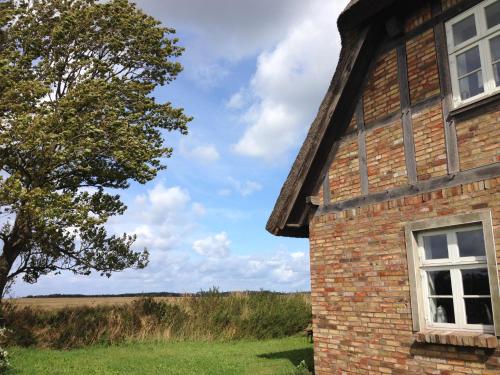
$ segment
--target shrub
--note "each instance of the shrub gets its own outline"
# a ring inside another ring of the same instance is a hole
[[[311,321],[311,306],[304,296],[299,294],[287,295],[266,292],[231,294],[223,294],[215,288],[195,296],[185,297],[167,302],[150,297],[138,299],[129,304],[91,307],[71,307],[50,311],[43,311],[28,307],[20,309],[8,304],[3,310],[4,318],[11,331],[9,343],[21,346],[33,346],[66,349],[95,344],[113,344],[129,340],[162,339],[195,340],[218,340],[278,338],[300,333]]]
[[[290,375],[312,375],[305,361],[306,360],[304,360],[300,362],[300,363],[297,367]]]
[[[7,329],[5,328],[0,328],[0,340],[1,344],[0,351],[0,373],[5,373],[10,367],[9,359],[8,358],[9,354],[8,353],[3,347],[6,341],[7,335]]]

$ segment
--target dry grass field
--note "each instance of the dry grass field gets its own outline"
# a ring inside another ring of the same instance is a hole
[[[46,310],[55,310],[70,307],[78,307],[85,306],[89,307],[104,306],[112,306],[128,304],[142,297],[134,297],[78,297],[38,298],[16,298],[8,299],[8,301],[18,307],[28,307]],[[185,305],[189,297],[184,297],[154,297],[155,301],[160,301],[178,305]],[[310,293],[299,293],[307,303],[310,303]],[[245,295],[245,292],[235,292],[231,295]]]
[[[141,297],[69,297],[67,298],[17,298],[9,299],[8,301],[18,307],[26,307],[37,308],[47,310],[54,310],[69,307],[75,307],[86,306],[90,307],[101,306],[110,306],[127,304]],[[169,303],[180,304],[185,297],[155,297],[155,300],[167,302]]]
[[[307,294],[280,294],[268,292],[234,293],[225,294],[213,290],[196,295],[144,297],[130,296],[115,296],[103,297],[95,296],[77,297],[63,296],[17,299],[6,305],[3,310],[3,317],[11,332],[9,339],[11,345],[47,348],[68,349],[98,344],[115,344],[127,341],[144,341],[153,339],[174,340],[214,341],[219,340],[264,339],[289,337],[301,333],[311,320],[311,308]]]

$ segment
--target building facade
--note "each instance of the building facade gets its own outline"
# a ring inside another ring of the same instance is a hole
[[[338,66],[329,89],[268,222],[267,229],[278,236],[309,237],[316,374],[500,374],[500,295],[499,291],[500,231],[500,0],[460,0],[382,1],[353,0],[338,20],[343,46]]]

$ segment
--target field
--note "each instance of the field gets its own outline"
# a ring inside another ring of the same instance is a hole
[[[199,375],[278,375],[293,374],[296,367],[303,359],[312,370],[313,345],[307,343],[306,337],[291,337],[289,338],[259,341],[213,342],[183,342],[131,343],[108,347],[96,346],[68,351],[11,348],[11,360],[14,370],[7,372],[8,375],[34,374],[32,375],[77,375],[97,374],[101,375],[136,374]]]
[[[121,305],[130,303],[133,301],[138,299],[140,297],[62,297],[60,298],[23,298],[9,299],[8,301],[18,307],[27,307],[38,308],[46,310],[59,309],[69,307],[79,307],[84,306],[89,307],[104,306]],[[181,302],[184,297],[154,297],[155,300],[171,303]]]

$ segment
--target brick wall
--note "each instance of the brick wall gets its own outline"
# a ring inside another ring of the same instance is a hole
[[[406,222],[472,212],[484,208],[492,210],[498,263],[500,263],[500,178],[496,178],[389,201],[342,212],[319,215],[312,219],[310,227],[312,295],[315,339],[315,363],[317,375],[348,373],[353,374],[500,374],[500,347],[495,351],[461,347],[416,343],[412,323],[404,227]],[[363,107],[366,126],[366,145],[369,193],[378,192],[408,184],[404,151],[402,123],[399,119],[400,101],[396,51],[392,50],[379,56],[363,93]],[[426,108],[421,103],[440,94],[440,89],[433,29],[429,30],[407,42],[408,79],[412,106],[420,102],[419,109],[411,109],[418,181],[427,180],[448,174],[442,106],[440,102],[429,100]],[[489,108],[483,115],[456,121],[461,171],[500,162],[500,105]],[[354,198],[360,195],[359,158],[356,137],[342,144],[329,171],[332,202]],[[409,17],[405,25],[408,31],[430,19],[430,8],[426,6],[420,12]],[[443,8],[456,4],[458,0],[443,0]],[[346,133],[356,132],[356,125],[353,118]]]
[[[457,121],[456,126],[461,170],[466,170],[497,162],[500,162],[500,147],[499,143],[500,137],[500,105],[496,105],[485,113],[467,120]]]
[[[390,114],[397,112],[400,108],[400,99],[399,86],[397,74],[397,60],[396,49],[379,56],[376,64],[363,95],[364,111],[365,121],[367,124],[385,117]]]
[[[310,223],[313,324],[315,335],[315,369],[317,375],[348,373],[356,374],[500,374],[500,347],[494,353],[478,349],[416,343],[412,328],[409,287],[404,228],[406,222],[470,212],[486,207],[492,210],[497,253],[500,261],[500,178],[469,184],[367,206],[353,210],[317,216]]]
[[[426,2],[428,3],[426,4],[420,8],[420,9],[405,20],[405,31],[408,32],[414,29],[419,26],[425,22],[430,20],[431,18],[431,10],[430,3]]]
[[[380,191],[407,183],[407,179],[403,139],[403,133],[401,121],[398,120],[389,125],[382,127],[368,130],[366,136],[366,146],[369,188],[370,192]]]
[[[427,180],[434,177],[442,176],[447,174],[447,161],[445,139],[442,110],[440,103],[417,112],[413,112],[412,116],[415,145],[415,151],[417,166],[417,174],[418,180]]]
[[[440,86],[434,35],[433,28],[418,36],[408,41],[406,45],[407,51],[408,74],[411,102],[413,104],[440,94]]]
[[[346,134],[349,134],[357,131],[357,126],[356,117],[354,114],[350,122],[346,131]]]
[[[330,194],[332,203],[333,202],[344,200],[361,194],[361,190],[359,166],[358,144],[357,137],[351,137],[351,138],[341,143],[336,157],[335,158],[329,171]]]

